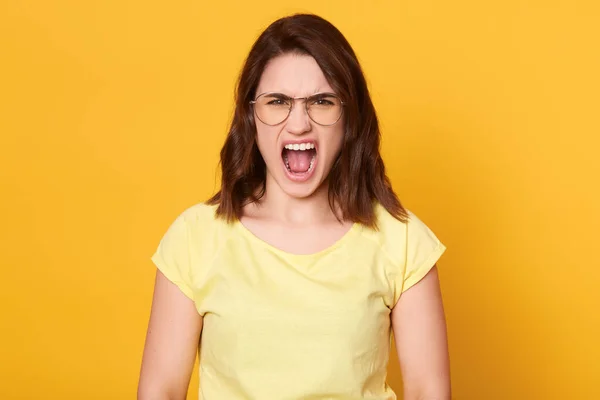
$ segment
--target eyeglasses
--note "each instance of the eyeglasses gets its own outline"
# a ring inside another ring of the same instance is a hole
[[[335,124],[341,117],[343,110],[344,103],[335,93],[319,93],[306,97],[299,97],[293,98],[280,93],[268,92],[260,94],[255,100],[249,102],[254,106],[254,111],[258,119],[266,125],[274,126],[283,123],[289,116],[295,104],[295,100],[303,100],[307,114],[312,121],[323,126],[329,126]]]

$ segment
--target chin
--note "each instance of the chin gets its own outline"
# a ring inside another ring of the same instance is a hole
[[[295,182],[291,182],[285,177],[281,177],[282,181],[280,180],[278,183],[282,191],[290,197],[298,199],[301,199],[310,197],[318,190],[321,185],[320,181],[315,180],[315,182],[305,182],[299,183]]]

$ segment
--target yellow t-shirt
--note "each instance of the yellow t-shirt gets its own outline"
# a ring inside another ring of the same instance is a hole
[[[336,244],[316,254],[298,255],[281,251],[255,236],[239,222],[230,223],[214,217],[216,207],[200,203],[187,209],[169,227],[152,259],[156,266],[192,300],[203,319],[200,349],[200,380],[199,399],[210,400],[374,399],[379,400],[397,399],[386,381],[391,335],[390,312],[402,292],[422,279],[445,251],[445,247],[427,226],[409,211],[410,219],[406,224],[394,219],[382,206],[376,205],[379,231],[356,223]]]

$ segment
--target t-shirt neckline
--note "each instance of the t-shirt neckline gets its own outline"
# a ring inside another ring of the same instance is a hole
[[[349,229],[333,243],[329,246],[323,249],[313,253],[293,253],[279,248],[259,237],[242,223],[239,218],[234,224],[236,228],[240,231],[242,235],[260,246],[280,255],[288,258],[305,259],[317,258],[337,249],[345,244],[360,228],[361,224],[357,222],[352,223]]]

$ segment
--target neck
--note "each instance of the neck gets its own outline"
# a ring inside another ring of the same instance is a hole
[[[260,202],[260,208],[269,210],[270,218],[276,219],[282,222],[291,223],[297,226],[313,224],[325,221],[332,221],[337,219],[330,206],[328,199],[328,185],[326,181],[312,194],[308,197],[302,198],[294,198],[285,193],[272,178],[267,177],[265,194]]]

